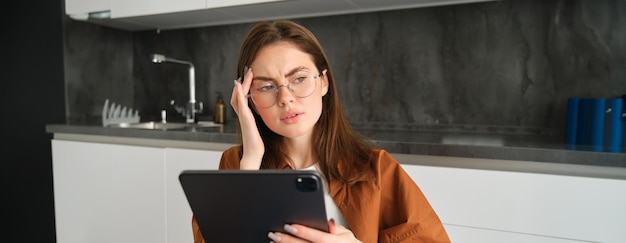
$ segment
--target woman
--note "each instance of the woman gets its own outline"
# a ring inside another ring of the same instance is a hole
[[[352,129],[341,108],[332,72],[325,54],[316,38],[308,29],[291,21],[260,22],[251,29],[242,45],[238,63],[239,79],[235,81],[230,103],[239,117],[243,145],[232,147],[223,153],[219,168],[252,170],[265,169],[317,169],[323,175],[327,191],[327,209],[329,213],[329,233],[320,231],[301,225],[285,225],[284,230],[290,233],[268,232],[268,239],[275,242],[450,242],[440,220],[421,191],[395,159],[384,150],[372,148]],[[205,242],[194,218],[193,223],[195,242]]]

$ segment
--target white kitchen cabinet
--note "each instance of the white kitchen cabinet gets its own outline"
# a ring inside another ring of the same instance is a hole
[[[206,8],[210,9],[217,8],[229,7],[245,5],[257,4],[264,3],[273,2],[284,1],[288,1],[286,0],[231,0],[227,1],[219,0],[206,0]]]
[[[223,150],[208,150],[141,146],[52,139],[52,146],[56,229],[57,241],[65,243],[102,242],[157,242],[193,242],[191,227],[191,211],[177,177],[183,170],[206,169],[217,169]]]
[[[139,16],[188,11],[205,9],[206,5],[206,0],[179,0],[175,1],[165,0],[135,0],[131,1],[125,0],[110,0],[111,9],[111,18],[119,18]]]
[[[453,242],[528,242],[551,243],[580,242],[626,242],[626,231],[622,231],[626,221],[626,180],[458,167],[477,162],[498,165],[518,162],[518,165],[506,165],[512,168],[531,163],[523,161],[493,161],[482,159],[412,155],[394,155],[425,194],[443,222]],[[54,139],[52,144],[57,241],[66,243],[87,242],[192,242],[191,221],[192,214],[178,180],[178,175],[184,170],[207,169],[217,169],[223,149],[231,145],[195,145],[194,149],[158,146],[121,145],[102,142],[91,142]],[[447,167],[444,163],[460,165],[456,167]],[[563,169],[571,165],[558,165]]]
[[[89,0],[85,2],[78,0],[66,0],[66,9],[73,11],[67,13],[75,19],[90,21],[98,24],[131,31],[159,29],[163,30],[244,23],[275,19],[287,19],[381,11],[478,2],[495,1],[497,0],[359,0],[235,0],[228,1],[216,0],[181,0],[177,1],[157,0]],[[90,12],[95,12],[109,10],[110,18],[104,17],[89,19],[85,16]]]
[[[122,18],[176,13],[209,9],[246,5],[280,1],[285,0],[234,0],[230,1],[214,0],[180,0],[176,1],[160,0],[136,0],[132,1],[124,0],[65,0],[65,4],[66,14],[74,16],[84,16],[85,19],[89,13],[106,11],[110,11],[111,18]]]
[[[510,232],[498,230],[471,227],[445,224],[444,225],[452,241],[453,242],[484,243],[491,243],[489,242],[498,243],[572,243],[588,243],[588,241],[583,241],[553,237],[535,235],[515,232]]]
[[[136,0],[132,1],[124,0],[110,0],[111,18],[119,18],[143,16],[153,15],[178,13],[183,12],[219,8],[262,3],[278,1],[283,1],[281,0],[234,0],[228,1],[218,0],[180,0],[176,1],[164,0]]]
[[[219,161],[221,157],[222,151],[215,151],[172,148],[166,148],[165,181],[167,204],[167,218],[166,222],[167,226],[167,242],[173,243],[178,242],[193,242],[193,237],[191,227],[192,212],[178,179],[179,174],[184,170],[213,169],[218,169]]]
[[[164,157],[162,149],[147,147],[53,140],[52,145],[56,229],[57,241],[66,243],[99,242],[165,242],[165,206],[163,169]]]
[[[518,172],[445,167],[413,165],[404,164],[403,167],[420,187],[425,194],[445,225],[453,242],[555,242],[626,242],[626,231],[622,230],[626,223],[626,180]],[[467,164],[477,159],[449,157],[438,157],[439,160],[452,161],[457,164]],[[414,156],[422,160],[435,159],[431,156]]]
[[[86,14],[93,12],[97,12],[106,11],[111,9],[110,0],[65,0],[65,10],[66,14],[71,15],[84,15],[86,19]]]

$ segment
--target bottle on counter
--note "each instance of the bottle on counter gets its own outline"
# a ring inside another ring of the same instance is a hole
[[[217,123],[221,124],[225,123],[225,114],[226,110],[225,105],[221,92],[217,92],[217,100],[215,106],[214,118],[214,122]]]

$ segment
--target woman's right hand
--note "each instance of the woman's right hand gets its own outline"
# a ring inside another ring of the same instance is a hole
[[[242,133],[243,151],[243,155],[240,164],[240,169],[249,170],[258,170],[260,167],[265,148],[256,124],[254,116],[248,104],[248,95],[253,79],[253,74],[251,68],[245,67],[244,70],[244,77],[235,81],[230,103],[238,117]]]
[[[313,242],[318,243],[329,242],[336,243],[340,242],[351,243],[361,243],[350,230],[340,225],[336,225],[333,219],[328,221],[329,227],[329,233],[302,225],[294,224],[284,224],[284,230],[289,233],[273,232],[267,233],[272,243],[288,243]]]

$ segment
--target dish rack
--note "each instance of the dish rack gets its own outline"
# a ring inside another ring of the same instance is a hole
[[[113,102],[109,103],[109,99],[106,99],[102,110],[102,122],[105,127],[113,124],[130,123],[137,123],[141,120],[138,112],[138,110],[134,110]]]

